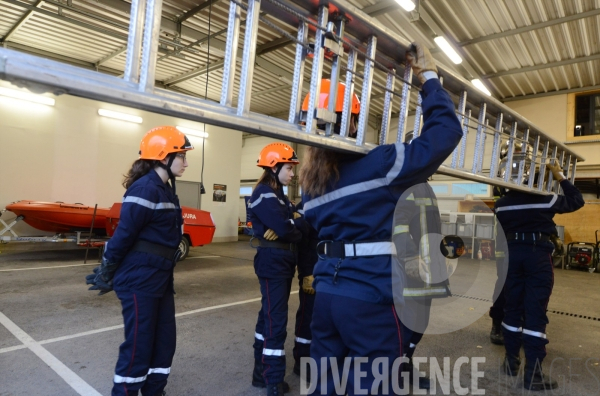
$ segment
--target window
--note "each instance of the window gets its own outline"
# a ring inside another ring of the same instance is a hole
[[[253,190],[253,187],[251,186],[241,186],[240,189],[240,196],[251,195]]]
[[[600,93],[593,93],[595,94],[579,95],[575,96],[574,127],[574,136],[577,137],[581,136],[600,135]]]

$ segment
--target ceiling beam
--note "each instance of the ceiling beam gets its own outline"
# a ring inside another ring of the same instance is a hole
[[[203,3],[191,9],[186,12],[181,16],[178,18],[178,22],[181,23],[192,17],[204,9],[220,1],[221,0],[208,0]]]
[[[12,49],[50,59],[88,69],[96,70],[104,73],[116,76],[122,74],[121,71],[106,67],[101,66],[97,67],[95,63],[81,60],[47,51],[36,48],[18,43],[10,42],[6,42],[6,48]]]
[[[550,96],[565,94],[600,90],[600,85],[593,86],[589,86],[577,88],[567,89],[547,92],[534,94],[525,95],[507,98],[501,98],[502,103],[514,101],[531,99]]]
[[[398,9],[399,5],[395,0],[381,0],[377,2],[378,3],[363,8],[361,11],[367,14],[372,17],[382,14]]]
[[[21,27],[22,27],[33,14],[35,12],[32,10],[28,10],[20,19],[19,21],[12,26],[4,37],[0,41],[2,43],[9,41],[12,35]],[[41,8],[44,3],[44,0],[39,0],[32,6],[35,8]]]
[[[596,54],[590,56],[574,58],[561,61],[553,62],[537,65],[515,69],[514,69],[483,75],[482,78],[492,78],[504,76],[514,74],[519,74],[543,69],[550,68],[565,66],[570,64],[586,62],[589,61],[600,60],[600,54]]]
[[[589,11],[575,14],[565,17],[559,18],[514,29],[481,37],[463,41],[457,44],[461,47],[486,41],[497,39],[530,31],[544,28],[585,18],[600,15],[600,9],[597,9]]]

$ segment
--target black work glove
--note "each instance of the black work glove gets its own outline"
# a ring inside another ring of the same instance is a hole
[[[112,280],[115,273],[118,267],[118,263],[111,263],[104,259],[103,259],[101,264],[92,271],[95,273],[86,276],[86,284],[91,284],[92,286],[87,290],[99,290],[99,295],[105,294],[113,290],[113,284]]]

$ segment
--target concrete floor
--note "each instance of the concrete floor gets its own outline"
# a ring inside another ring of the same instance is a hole
[[[0,258],[0,396],[27,395],[59,396],[110,394],[112,377],[118,349],[123,337],[120,304],[114,293],[100,297],[87,290],[84,279],[95,265],[96,253],[91,255],[92,263],[83,264],[84,250],[13,252],[3,247]],[[176,266],[175,274],[178,344],[167,389],[169,396],[232,395],[265,395],[267,391],[251,387],[250,380],[253,358],[252,344],[260,294],[252,263],[254,251],[245,241],[209,245],[191,250],[190,257]],[[600,395],[600,274],[556,268],[554,291],[549,305],[548,354],[544,367],[561,384],[554,394],[569,395]],[[491,321],[485,313],[489,305],[489,282],[495,274],[493,262],[467,260],[453,276],[453,292],[467,298],[463,320],[443,306],[435,308],[432,314],[433,328],[446,325],[450,318],[472,324],[450,333],[425,335],[417,350],[417,356],[437,357],[440,367],[447,356],[452,366],[462,357],[486,359],[477,366],[481,372],[477,388],[486,395],[527,395],[517,382],[499,372],[504,347],[489,344]],[[290,301],[287,350],[288,376],[292,396],[300,393],[299,378],[291,373],[294,317],[298,304],[296,283]],[[436,391],[426,394],[474,394],[474,390],[462,391],[459,384],[451,385],[449,393],[438,384]],[[471,387],[471,365],[465,364],[460,371],[460,386]],[[478,271],[487,280],[468,287]],[[424,364],[420,369],[429,373],[429,364]]]

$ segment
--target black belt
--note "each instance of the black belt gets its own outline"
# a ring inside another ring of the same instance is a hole
[[[288,243],[273,241],[259,240],[259,247],[277,248],[287,250],[293,251],[297,251],[297,247],[295,243]]]
[[[135,251],[149,253],[157,255],[167,259],[177,261],[182,252],[177,248],[171,248],[161,245],[142,240],[138,240],[132,248],[131,251]]]
[[[506,234],[507,241],[518,240],[533,242],[546,242],[550,241],[550,237],[548,234],[544,234],[539,232],[526,232],[522,233],[510,233]]]

